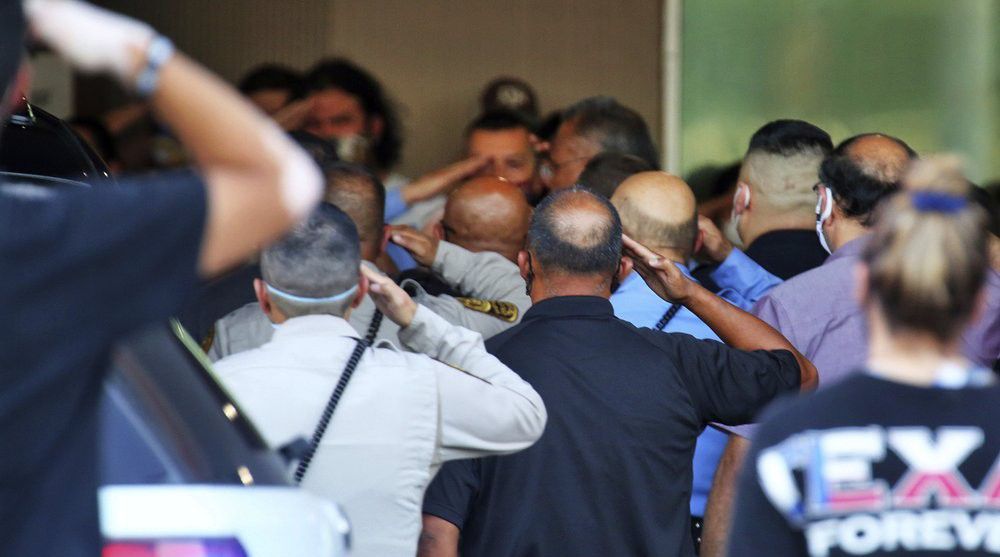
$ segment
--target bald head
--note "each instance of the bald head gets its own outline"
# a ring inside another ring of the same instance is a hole
[[[612,195],[611,201],[619,213],[624,231],[637,241],[654,249],[672,250],[684,258],[690,257],[697,234],[696,200],[692,190],[684,180],[668,173],[652,171],[638,173],[625,180]]]
[[[824,160],[820,168],[820,181],[832,191],[837,207],[849,218],[853,218],[865,226],[871,226],[874,208],[883,200],[899,190],[901,182],[912,161],[917,158],[917,154],[902,140],[882,134],[863,134],[845,140]]]
[[[340,209],[349,216],[356,226],[360,240],[363,259],[373,261],[379,254],[384,223],[385,190],[377,176],[363,166],[349,163],[338,162],[325,167],[326,189],[324,200]]]
[[[606,200],[584,189],[574,188],[550,195],[536,208],[528,233],[527,244],[528,250],[547,274],[598,276],[609,283],[617,270],[621,259],[621,223],[614,207]]]
[[[505,180],[495,177],[481,177],[470,180],[452,192],[448,199],[441,225],[444,239],[474,252],[494,251],[512,261],[516,261],[517,255],[524,245],[532,210],[519,187]]]

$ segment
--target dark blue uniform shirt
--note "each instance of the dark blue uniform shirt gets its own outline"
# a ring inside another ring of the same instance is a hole
[[[205,192],[200,181],[188,173],[167,175],[115,189],[58,193],[50,198],[34,199],[0,192],[0,263],[0,296],[4,313],[0,322],[0,556],[26,556],[93,557],[100,554],[97,514],[97,405],[111,345],[116,339],[142,325],[169,317],[196,283],[197,262],[206,214]]]
[[[688,335],[641,329],[614,317],[610,301],[596,297],[560,297],[541,301],[528,311],[519,325],[488,340],[486,348],[530,383],[544,399],[548,413],[546,432],[534,446],[513,455],[446,463],[427,491],[423,512],[446,519],[462,528],[462,557],[490,556],[693,555],[689,511],[694,443],[707,422],[740,423],[749,421],[761,406],[782,392],[798,388],[800,373],[796,360],[788,351],[741,352],[714,341],[698,340]]]

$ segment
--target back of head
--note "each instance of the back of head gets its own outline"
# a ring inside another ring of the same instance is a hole
[[[644,160],[654,169],[659,169],[659,156],[645,121],[637,112],[619,103],[613,98],[605,96],[586,98],[567,108],[562,115],[562,122],[574,122],[576,134],[588,138],[600,145],[602,152],[615,152],[633,155]]]
[[[328,89],[338,89],[358,99],[365,114],[369,117],[379,117],[383,123],[383,131],[373,145],[373,155],[378,166],[383,169],[391,168],[399,161],[402,145],[401,130],[395,109],[378,80],[369,73],[349,60],[341,58],[322,60],[314,66],[307,74],[304,81],[307,92],[313,92]]]
[[[0,3],[0,106],[4,105],[20,66],[24,49],[24,40],[26,27],[21,0],[7,0]]]
[[[942,342],[950,341],[960,334],[972,315],[988,269],[988,235],[983,210],[969,199],[969,184],[961,173],[955,158],[933,158],[915,163],[906,178],[904,191],[878,209],[879,217],[862,257],[868,268],[868,297],[883,313],[891,330],[929,333]]]
[[[361,165],[343,162],[337,162],[323,166],[326,182],[325,201],[335,206],[348,215],[356,227],[359,239],[365,249],[366,259],[377,255],[378,247],[381,241],[384,224],[385,190],[383,184],[372,171]],[[371,253],[373,249],[377,252]]]
[[[310,314],[325,314],[344,315],[354,298],[349,295],[359,283],[360,257],[358,235],[353,223],[344,212],[324,202],[313,213],[307,221],[299,225],[278,242],[264,250],[261,257],[261,271],[272,302],[287,318]]]
[[[855,136],[845,140],[823,161],[820,168],[819,179],[832,192],[835,203],[847,217],[855,219],[865,226],[873,224],[873,213],[879,203],[899,190],[904,176],[913,160],[917,158],[917,154],[902,140],[889,136],[871,133]]]
[[[777,120],[764,125],[752,136],[743,163],[741,176],[754,191],[755,199],[776,210],[810,212],[815,204],[815,195],[812,189],[817,181],[819,168],[823,160],[833,149],[832,139],[826,132],[814,125],[800,120]]]
[[[608,200],[582,188],[576,187],[554,193],[545,198],[536,208],[530,224],[527,239],[527,250],[548,275],[599,276],[610,283],[618,268],[621,258],[621,244],[622,228],[618,213]]]
[[[586,165],[578,180],[578,184],[606,198],[610,199],[620,184],[630,177],[638,173],[654,170],[653,166],[643,159],[636,156],[614,152],[606,152],[593,157]]]
[[[625,180],[611,198],[612,203],[618,210],[625,232],[635,240],[655,250],[671,250],[685,259],[691,256],[698,233],[696,200],[693,192],[681,178],[662,172],[655,171],[639,173]]]
[[[513,261],[524,245],[532,210],[520,189],[506,180],[495,177],[484,176],[470,180],[452,192],[448,198],[442,223],[446,240],[474,252],[492,251],[500,254]]]
[[[299,74],[290,68],[276,64],[264,64],[251,69],[239,82],[238,89],[246,95],[265,90],[281,90],[288,91],[293,99],[301,93],[302,80]]]
[[[482,93],[480,99],[481,109],[485,112],[500,110],[514,112],[534,123],[538,118],[537,97],[532,87],[524,80],[512,77],[498,77],[487,84]]]

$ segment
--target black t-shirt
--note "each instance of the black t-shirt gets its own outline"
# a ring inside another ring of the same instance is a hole
[[[189,173],[176,173],[111,190],[61,193],[46,199],[31,199],[0,192],[0,262],[0,293],[4,313],[0,329],[0,555],[47,555],[92,557],[100,553],[97,514],[97,406],[111,343],[141,325],[168,318],[196,283],[197,262],[206,214],[206,200],[201,182]]]
[[[787,280],[797,275],[822,265],[829,255],[822,247],[814,230],[789,229],[771,231],[758,237],[745,251],[748,256],[769,272],[782,279]]]
[[[544,399],[549,417],[544,435],[534,446],[512,455],[446,463],[425,496],[424,510],[462,527],[462,557],[486,556],[645,555],[693,555],[688,512],[695,441],[707,422],[742,423],[750,420],[758,408],[779,393],[799,387],[799,367],[788,351],[740,352],[717,342],[637,328],[615,317],[608,299],[593,297],[561,297],[538,302],[526,314],[519,325],[487,341],[487,349],[532,385]]]
[[[744,465],[731,534],[730,555],[742,557],[824,556],[979,555],[1000,553],[1000,387],[994,385],[956,389],[924,388],[890,381],[859,372],[829,388],[795,400],[783,400],[767,410]]]

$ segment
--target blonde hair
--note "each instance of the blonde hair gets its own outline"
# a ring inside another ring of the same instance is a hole
[[[940,341],[949,341],[959,334],[971,317],[988,271],[988,234],[984,212],[968,198],[970,184],[962,174],[959,160],[954,157],[932,157],[915,163],[905,179],[902,191],[880,207],[877,223],[861,257],[868,267],[868,296],[883,312],[891,330],[927,331]]]

